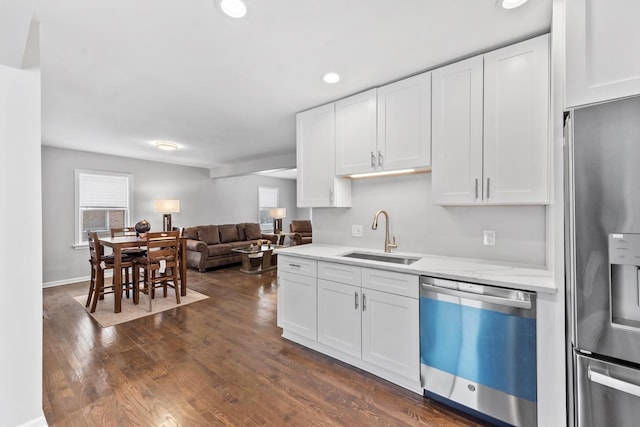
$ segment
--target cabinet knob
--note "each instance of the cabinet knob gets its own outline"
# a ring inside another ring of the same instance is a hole
[[[378,150],[378,165],[381,169],[383,166],[383,164],[384,158],[381,152],[381,151]]]
[[[374,168],[375,170],[376,164],[376,159],[375,154],[372,150],[370,153],[371,157],[371,168]]]

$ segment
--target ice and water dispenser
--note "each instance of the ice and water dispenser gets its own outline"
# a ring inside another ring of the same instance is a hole
[[[610,287],[611,319],[613,326],[636,329],[640,332],[640,233],[609,234],[609,253]]]

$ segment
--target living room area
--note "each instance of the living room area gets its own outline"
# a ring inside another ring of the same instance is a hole
[[[131,207],[129,215],[130,226],[143,219],[150,222],[152,230],[162,231],[162,213],[154,212],[154,199],[175,199],[180,201],[180,213],[172,213],[172,226],[180,228],[218,224],[259,223],[259,187],[276,190],[278,207],[286,208],[286,215],[282,222],[283,231],[288,233],[291,220],[309,220],[311,213],[309,208],[296,208],[296,179],[277,178],[256,174],[250,174],[234,177],[211,179],[208,169],[135,159],[96,153],[42,146],[42,201],[43,223],[56,225],[43,228],[43,282],[45,288],[85,280],[89,277],[87,248],[70,239],[74,236],[75,198],[75,171],[79,169],[87,171],[120,173],[132,175]],[[289,244],[288,237],[284,243]],[[71,218],[64,221],[60,218]]]

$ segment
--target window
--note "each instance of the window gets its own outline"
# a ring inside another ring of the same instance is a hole
[[[87,231],[97,231],[101,237],[110,235],[110,229],[114,227],[123,227],[128,225],[131,202],[132,176],[127,174],[93,171],[76,170],[75,178],[76,190],[76,245],[86,245],[87,239]]]
[[[259,205],[258,220],[263,233],[273,233],[273,220],[270,216],[270,209],[278,206],[278,194],[279,190],[278,188],[264,187],[258,187],[259,193],[259,200],[258,207]]]

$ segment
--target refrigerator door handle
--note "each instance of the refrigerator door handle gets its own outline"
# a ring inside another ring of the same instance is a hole
[[[590,366],[588,369],[588,377],[592,382],[638,397],[640,397],[640,386],[611,377],[611,376],[594,371]]]

